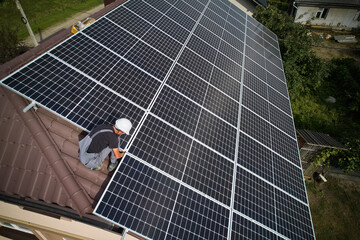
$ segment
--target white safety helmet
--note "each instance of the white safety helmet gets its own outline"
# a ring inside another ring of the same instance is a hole
[[[130,131],[132,127],[132,123],[130,122],[131,121],[125,118],[122,118],[117,120],[116,119],[115,128],[127,134],[129,134]]]

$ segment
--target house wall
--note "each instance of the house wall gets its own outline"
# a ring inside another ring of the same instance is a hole
[[[312,25],[320,25],[337,27],[360,28],[360,21],[354,20],[354,17],[358,15],[358,10],[354,9],[329,8],[329,11],[325,19],[321,18],[315,18],[317,12],[320,7],[311,7],[299,6],[297,10],[295,18],[295,22],[305,23],[306,21],[310,21]]]

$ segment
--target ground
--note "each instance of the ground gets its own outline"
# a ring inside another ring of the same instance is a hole
[[[326,34],[330,34],[332,37],[329,39],[320,39],[320,41],[317,45],[317,47],[313,47],[314,52],[315,50],[316,55],[327,60],[331,60],[331,58],[338,58],[351,57],[355,59],[358,67],[360,68],[360,33],[355,34],[337,31],[329,31],[313,30],[312,32],[320,36],[320,35],[324,36]],[[333,38],[334,35],[355,35],[359,43],[337,43]]]
[[[350,181],[334,179],[336,178],[327,177],[328,179],[328,183],[319,184],[312,181],[307,181],[306,185],[309,199],[312,216],[316,237],[317,240],[327,239],[325,240],[358,239],[360,235],[360,185]]]
[[[328,177],[328,182],[320,185],[311,181],[307,181],[306,184],[315,232],[317,240],[324,240],[359,239],[360,233],[360,184],[346,180]],[[354,35],[354,33],[337,32],[321,30],[312,30],[313,33],[319,36],[329,34],[333,37],[329,39],[321,39],[313,49],[317,56],[327,60],[334,58],[341,58],[350,57],[356,59],[356,64],[360,69],[360,42],[356,43],[337,43],[333,38],[334,35]],[[357,40],[360,41],[360,33],[355,34]]]
[[[93,14],[101,10],[105,6],[101,4],[91,9],[86,11],[82,11],[67,18],[63,21],[52,26],[42,31],[38,31],[40,32],[34,35],[39,43],[40,42],[45,39],[53,35],[63,29],[66,29],[77,23],[78,21],[83,20]],[[25,39],[25,43],[29,46],[34,46],[30,37],[29,37]]]

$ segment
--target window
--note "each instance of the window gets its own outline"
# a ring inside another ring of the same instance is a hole
[[[24,227],[16,225],[16,224],[4,222],[0,222],[0,225],[5,227],[20,231],[25,232],[31,234],[32,234],[34,233],[30,230]]]
[[[326,18],[329,11],[329,8],[319,8],[316,14],[316,18],[321,18],[325,19]]]
[[[360,11],[359,9],[355,15],[353,20],[358,21],[360,21]]]

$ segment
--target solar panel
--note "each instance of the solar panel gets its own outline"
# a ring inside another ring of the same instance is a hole
[[[291,110],[280,53],[276,35],[226,0],[179,0],[151,1],[129,0],[85,29],[1,81],[2,85],[7,87],[88,131],[101,123],[113,123],[118,117],[127,117],[134,123],[133,136],[128,136],[123,146],[127,153],[119,165],[96,207],[95,214],[138,234],[148,239],[315,239],[298,151]]]

